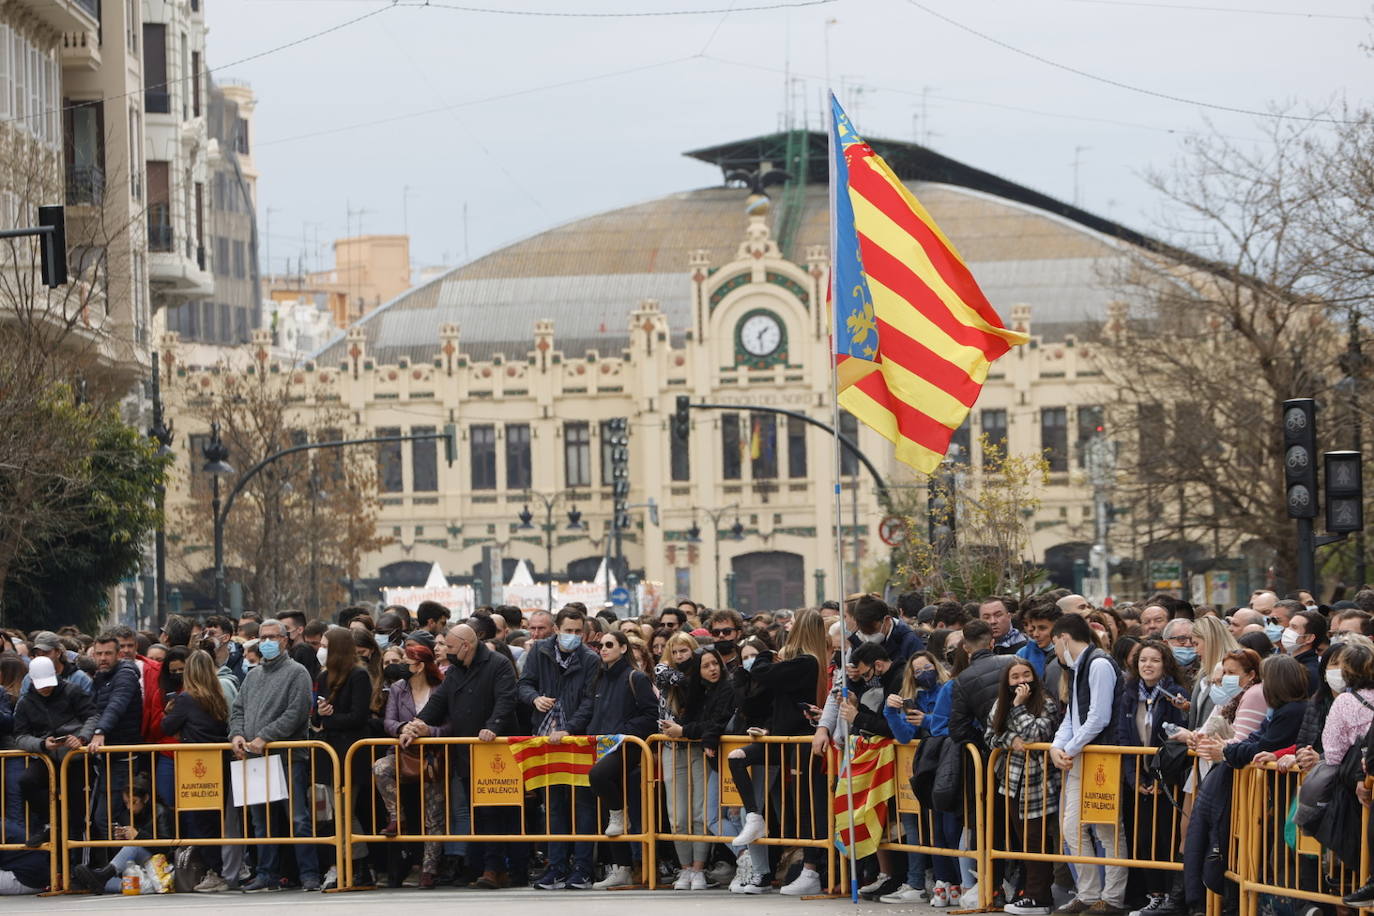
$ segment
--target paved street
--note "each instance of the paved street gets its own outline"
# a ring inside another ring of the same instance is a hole
[[[372,916],[380,907],[403,906],[409,916],[452,911],[455,906],[481,905],[485,916],[546,916],[551,908],[566,909],[574,913],[642,913],[651,906],[655,916],[701,916],[726,905],[743,916],[777,916],[781,914],[871,914],[909,912],[914,908],[862,902],[856,907],[847,900],[800,900],[774,894],[745,898],[719,892],[691,893],[666,891],[584,892],[543,893],[525,889],[490,892],[467,890],[432,890],[406,889],[322,895],[293,892],[249,896],[234,894],[204,895],[171,894],[127,899],[119,896],[6,897],[0,905],[7,916],[48,916],[71,913],[90,914],[98,912],[157,913],[187,912],[207,915],[214,911],[230,912],[238,916],[261,916],[261,911],[276,911],[288,906],[306,916]]]

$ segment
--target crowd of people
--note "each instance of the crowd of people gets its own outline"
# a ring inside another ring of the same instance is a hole
[[[1061,590],[1019,601],[999,595],[965,603],[903,595],[894,608],[873,594],[807,609],[742,614],[683,600],[653,616],[624,619],[574,603],[555,612],[486,606],[459,622],[441,605],[345,608],[330,622],[301,614],[171,617],[157,634],[117,626],[92,637],[71,628],[25,634],[0,631],[0,747],[62,760],[109,746],[220,742],[231,760],[278,754],[291,789],[286,799],[229,811],[177,810],[173,754],[90,754],[69,789],[67,824],[51,808],[48,768],[27,757],[5,758],[1,843],[28,847],[0,851],[0,893],[34,893],[49,885],[44,845],[59,836],[131,842],[85,849],[64,865],[69,888],[99,893],[118,889],[122,872],[180,837],[278,837],[315,838],[338,812],[318,806],[321,764],[311,752],[273,750],[270,743],[316,738],[343,760],[365,738],[400,739],[351,756],[355,834],[444,840],[355,846],[352,884],[590,889],[628,886],[647,880],[641,845],[613,839],[643,833],[642,788],[648,780],[660,791],[658,832],[691,838],[658,843],[658,878],[677,889],[809,895],[834,887],[826,760],[843,733],[918,744],[910,778],[922,810],[890,818],[887,840],[951,851],[947,856],[882,848],[858,862],[863,895],[883,903],[958,906],[980,879],[995,884],[991,899],[1013,916],[1170,916],[1203,913],[1209,888],[1234,906],[1236,892],[1210,866],[1225,855],[1233,773],[1255,762],[1333,774],[1328,791],[1370,802],[1364,776],[1374,707],[1374,589],[1325,607],[1307,593],[1254,592],[1245,608],[1196,607],[1168,594],[1106,609]],[[659,746],[657,781],[633,740],[605,749],[588,773],[589,786],[551,785],[526,793],[524,808],[469,806],[476,776],[467,746],[415,744],[426,737],[546,736],[554,744],[580,735],[677,738]],[[195,892],[318,890],[342,881],[333,845],[246,843],[197,846]],[[1089,862],[999,861],[993,875],[978,875],[973,838],[975,791],[961,791],[970,752],[992,767],[994,791],[986,799],[998,848],[1075,856]],[[1086,748],[1100,744],[1142,749],[1122,766],[1116,822],[1080,823]],[[1364,846],[1355,805],[1330,804],[1308,827],[1354,871]],[[572,841],[453,841],[467,835],[520,837],[522,822],[532,833],[589,837]],[[1093,857],[1183,864],[1183,869],[1091,865]],[[1374,905],[1372,881],[1346,895],[1350,906]],[[799,738],[790,743],[721,742],[726,735]],[[724,804],[722,773],[732,779],[739,805]]]

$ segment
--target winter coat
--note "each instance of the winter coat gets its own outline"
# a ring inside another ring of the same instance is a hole
[[[431,735],[438,737],[474,737],[485,728],[499,735],[504,733],[513,721],[517,695],[515,670],[510,660],[493,652],[483,643],[479,642],[466,666],[456,663],[451,665],[443,681],[434,691],[417,717],[431,727]]]
[[[909,657],[925,650],[925,642],[922,636],[900,619],[892,616],[892,628],[882,643],[894,668],[902,668]],[[850,645],[856,647],[865,642],[858,632],[852,632],[849,637]]]
[[[816,686],[821,667],[814,657],[805,654],[783,661],[775,661],[764,655],[759,656],[748,674],[750,681],[762,691],[771,696],[772,710],[767,727],[771,736],[807,736],[814,733],[814,728],[801,709],[801,704],[813,704],[816,699]]]
[[[176,736],[183,743],[224,743],[228,737],[228,722],[214,717],[194,696],[184,692],[174,697],[162,720],[161,726],[164,736]]]
[[[1004,670],[1017,661],[1015,656],[994,654],[989,648],[974,653],[967,668],[954,679],[951,698],[952,703],[949,722],[949,736],[959,744],[971,743],[985,751],[984,730],[989,721]]]
[[[1122,689],[1117,708],[1115,737],[1111,740],[1118,746],[1160,748],[1168,738],[1163,728],[1169,722],[1182,728],[1186,726],[1187,713],[1168,699],[1173,696],[1188,697],[1188,691],[1167,675],[1158,682],[1156,699],[1149,706],[1150,735],[1147,743],[1142,744],[1136,719],[1140,703],[1140,682],[1129,680]],[[1153,782],[1149,774],[1149,757],[1128,757],[1123,758],[1123,776],[1127,786],[1135,787],[1137,771],[1147,786]]]
[[[577,711],[566,720],[566,729],[570,734],[587,735],[634,735],[644,739],[657,730],[658,700],[649,677],[632,666],[628,652],[609,667],[605,668],[590,682]]]
[[[565,725],[570,717],[575,714],[591,681],[595,678],[602,665],[597,653],[583,643],[572,651],[566,669],[559,664],[557,652],[557,635],[536,642],[525,655],[523,673],[517,684],[519,703],[531,708],[531,731],[540,732],[548,714],[533,708],[534,700],[541,696],[551,697],[558,701],[557,708]]]
[[[47,697],[35,690],[21,696],[14,713],[14,735],[17,748],[34,753],[45,753],[42,739],[52,736],[65,736],[75,734],[85,742],[93,735],[98,717],[93,699],[83,690],[70,683],[60,682]]]
[[[728,675],[723,672],[721,678],[714,684],[708,684],[697,679],[689,696],[688,703],[680,722],[684,738],[702,741],[705,747],[716,748],[736,709],[735,690]]]
[[[320,729],[322,738],[335,752],[342,762],[353,744],[367,736],[372,692],[372,682],[368,670],[360,665],[355,665],[348,673],[342,685],[332,692],[328,685],[326,672],[322,669],[315,686],[315,694],[333,707],[332,715],[320,716],[317,704],[311,711],[311,724]]]
[[[106,745],[134,745],[142,743],[143,704],[137,667],[130,661],[121,659],[108,671],[97,671],[93,679],[95,706],[98,713],[96,730],[104,735]]]

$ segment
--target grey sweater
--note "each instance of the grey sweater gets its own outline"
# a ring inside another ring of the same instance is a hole
[[[265,661],[247,674],[231,707],[229,737],[242,736],[249,741],[260,737],[267,741],[300,740],[306,737],[312,701],[312,684],[307,670],[284,654],[271,661]]]

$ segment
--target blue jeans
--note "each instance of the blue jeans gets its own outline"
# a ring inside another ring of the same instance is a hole
[[[588,788],[559,785],[546,787],[545,802],[550,833],[573,833],[590,836],[596,831],[596,802]],[[588,877],[594,874],[593,845],[591,841],[550,841],[548,845],[549,868],[556,874],[567,875],[570,855],[572,862],[572,871]]]
[[[446,829],[453,834],[471,834],[471,819],[468,801],[466,760],[463,766],[453,765],[449,788],[449,821]],[[443,843],[443,851],[445,855],[466,856],[468,843],[461,841]]]
[[[288,834],[280,833],[282,817],[272,818],[275,836],[309,837],[314,835],[312,812],[313,797],[309,751],[297,750],[291,754],[290,772],[291,790],[290,800],[292,829]],[[258,847],[257,878],[264,881],[276,881],[280,876],[280,851],[278,845],[263,845]],[[301,881],[312,878],[318,881],[320,877],[318,851],[316,845],[307,843],[294,846]],[[267,804],[250,806],[250,815],[254,837],[264,838],[268,836]]]
[[[931,857],[928,853],[914,852],[907,852],[907,873],[905,882],[910,888],[919,889],[924,888],[926,871],[932,867]],[[903,841],[911,845],[932,845],[924,841],[921,836],[919,815],[911,813],[902,813],[900,817],[903,830]]]

